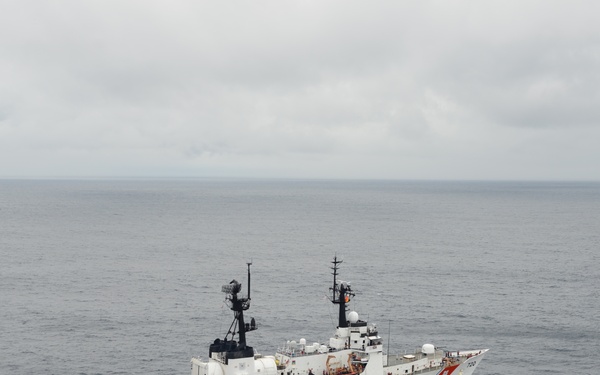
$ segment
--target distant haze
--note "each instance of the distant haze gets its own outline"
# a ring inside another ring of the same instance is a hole
[[[268,177],[313,178],[600,180],[600,3],[589,1],[268,1],[1,1],[0,5],[0,177]]]

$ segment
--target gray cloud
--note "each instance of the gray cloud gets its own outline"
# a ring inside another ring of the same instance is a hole
[[[595,18],[599,6],[588,2],[433,2],[306,2],[216,3],[140,1],[124,2],[40,2],[3,2],[0,19],[0,157],[11,162],[0,164],[0,176],[107,175],[195,175],[388,178],[492,178],[599,179],[600,173],[594,166],[600,152],[592,140],[600,137],[599,81],[600,31]]]

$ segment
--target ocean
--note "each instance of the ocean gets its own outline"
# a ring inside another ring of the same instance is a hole
[[[0,374],[189,374],[191,356],[207,357],[209,343],[225,336],[234,316],[225,304],[221,286],[236,278],[246,287],[247,262],[252,261],[252,305],[246,316],[255,317],[259,330],[248,333],[248,342],[263,355],[272,354],[288,340],[327,341],[336,326],[336,309],[327,299],[332,279],[330,267],[334,255],[341,259],[340,279],[350,282],[355,293],[349,307],[377,326],[390,353],[412,351],[427,342],[448,350],[491,349],[475,373],[479,375],[532,374],[597,374],[600,339],[600,182],[495,182],[247,180],[175,180],[0,180]]]

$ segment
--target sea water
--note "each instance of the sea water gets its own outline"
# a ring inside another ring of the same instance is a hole
[[[376,325],[391,353],[410,352],[427,342],[448,350],[491,348],[476,374],[594,374],[600,364],[600,183],[565,182],[437,182],[393,181],[213,180],[0,180],[0,374],[188,374],[191,356],[207,357],[209,343],[226,335],[233,318],[220,287],[235,278],[247,287],[247,262],[252,261],[251,308],[245,315],[255,317],[259,329],[246,335],[250,345],[263,354],[272,354],[288,340],[327,341],[337,323],[336,308],[328,301],[333,256],[341,258],[340,279],[350,282],[356,295],[348,307]]]

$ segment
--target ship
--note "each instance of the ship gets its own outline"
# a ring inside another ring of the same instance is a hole
[[[349,283],[339,280],[339,265],[343,262],[336,257],[332,262],[333,283],[330,289],[331,294],[329,299],[338,308],[338,325],[333,335],[328,341],[308,343],[304,338],[297,340],[289,340],[272,355],[261,355],[247,343],[246,334],[258,328],[253,317],[246,323],[244,314],[250,307],[250,270],[251,262],[247,263],[248,269],[247,274],[248,286],[246,295],[242,294],[242,284],[235,280],[223,286],[222,290],[226,295],[227,304],[234,314],[234,318],[224,339],[218,338],[209,346],[208,359],[204,361],[199,357],[192,357],[191,362],[191,375],[408,375],[472,375],[489,349],[461,350],[443,350],[427,342],[413,352],[391,355],[384,352],[383,341],[375,325],[362,320],[356,311],[348,311],[348,304],[355,295]]]

